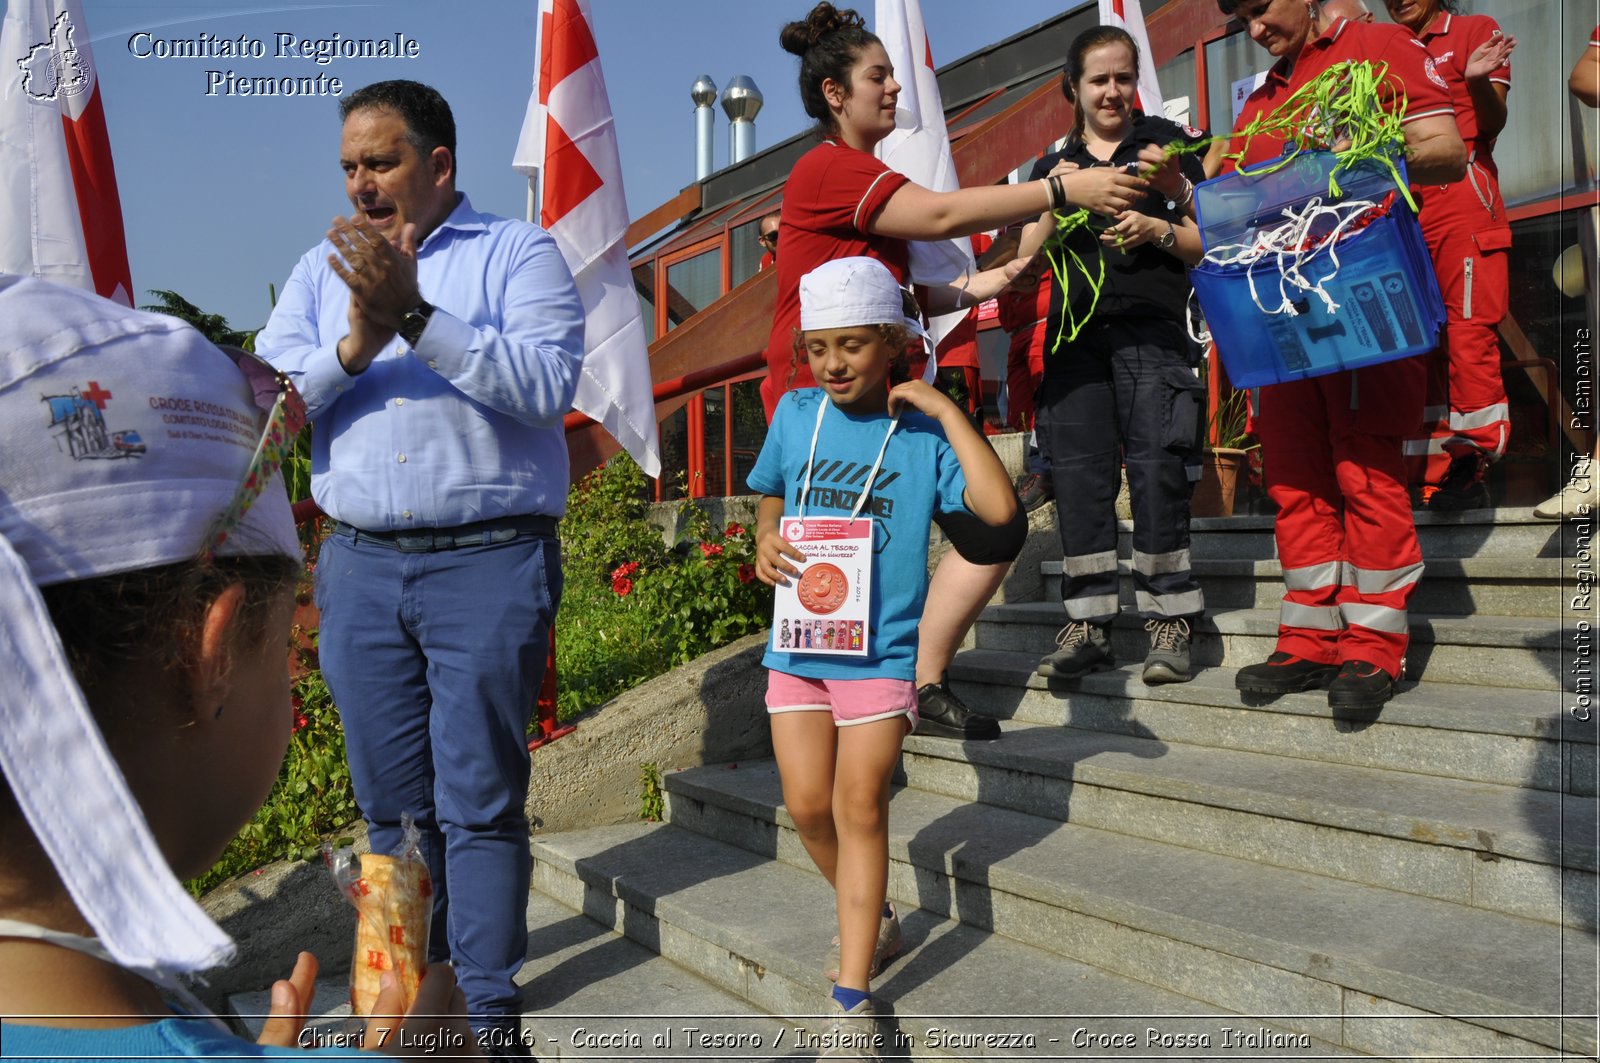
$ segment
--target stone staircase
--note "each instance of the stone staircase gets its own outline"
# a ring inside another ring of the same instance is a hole
[[[1507,509],[1450,520],[1418,516],[1428,570],[1413,603],[1409,681],[1376,719],[1335,719],[1320,691],[1246,706],[1233,686],[1233,670],[1271,652],[1279,593],[1269,517],[1195,521],[1194,554],[1210,609],[1195,634],[1193,683],[1146,688],[1136,677],[1146,638],[1132,610],[1131,574],[1112,644],[1126,667],[1065,683],[1032,674],[1061,624],[1058,563],[1044,565],[1047,602],[991,605],[950,675],[967,702],[1005,720],[1003,739],[986,744],[908,737],[890,809],[890,895],[901,911],[907,947],[872,986],[896,1039],[886,1055],[918,1059],[1315,1057],[1592,1058],[1596,1055],[1597,787],[1595,724],[1570,714],[1560,679],[1593,648],[1594,611],[1571,610],[1573,531]],[[829,983],[820,974],[834,927],[832,893],[801,850],[771,761],[700,767],[666,776],[667,821],[536,836],[528,1024],[541,1058],[782,1058],[814,1055]]]

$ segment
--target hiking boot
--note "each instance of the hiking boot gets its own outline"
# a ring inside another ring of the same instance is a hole
[[[1145,623],[1145,630],[1150,633],[1150,649],[1145,659],[1142,676],[1143,682],[1147,684],[1186,682],[1192,678],[1190,671],[1190,652],[1191,630],[1188,618],[1152,618]]]
[[[951,690],[945,678],[939,684],[925,684],[917,690],[919,719],[913,733],[918,735],[963,740],[992,740],[1000,737],[1000,726],[994,718],[972,712]]]
[[[1375,665],[1362,661],[1346,661],[1333,679],[1327,686],[1329,707],[1333,709],[1366,712],[1377,710],[1393,696],[1395,680],[1388,672]]]
[[[1050,476],[1038,473],[1028,473],[1018,477],[1014,485],[1019,499],[1025,511],[1032,512],[1054,499],[1054,486]]]
[[[1488,486],[1484,478],[1488,464],[1486,456],[1476,452],[1470,455],[1458,456],[1452,460],[1440,485],[1430,493],[1424,488],[1427,509],[1436,512],[1457,512],[1491,507]]]
[[[848,1011],[830,997],[829,1004],[830,1024],[822,1039],[823,1050],[818,1059],[850,1059],[876,1062],[881,1059],[879,1051],[884,1039],[878,1028],[877,1018],[870,998],[863,1000]]]
[[[1072,621],[1057,634],[1058,650],[1044,657],[1036,667],[1036,674],[1050,678],[1076,678],[1098,671],[1108,670],[1116,666],[1109,641],[1109,625],[1083,621]]]
[[[1267,661],[1241,668],[1236,675],[1236,685],[1239,690],[1249,693],[1268,695],[1278,695],[1314,689],[1328,685],[1339,672],[1339,666],[1311,661],[1283,651],[1277,651],[1270,655]]]
[[[900,953],[903,945],[903,936],[897,912],[891,903],[889,915],[882,918],[868,977],[876,977],[886,964]],[[832,938],[832,948],[824,972],[829,981],[837,981],[839,975],[840,957],[840,940],[837,935]]]

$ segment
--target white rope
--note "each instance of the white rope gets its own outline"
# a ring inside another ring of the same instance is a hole
[[[1275,227],[1256,230],[1254,242],[1222,245],[1207,251],[1205,261],[1217,266],[1244,266],[1252,300],[1263,313],[1300,313],[1294,304],[1303,292],[1319,296],[1330,314],[1340,307],[1324,286],[1340,272],[1337,244],[1347,229],[1379,204],[1369,200],[1354,200],[1325,205],[1321,197],[1313,197],[1300,208],[1286,207],[1281,212],[1287,221]],[[1279,301],[1273,308],[1265,305],[1256,285],[1255,273],[1264,261],[1277,267]],[[1332,267],[1313,280],[1308,274],[1314,262],[1324,255]]]

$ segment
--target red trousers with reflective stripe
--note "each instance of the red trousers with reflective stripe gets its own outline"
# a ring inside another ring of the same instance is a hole
[[[1032,430],[1035,419],[1035,396],[1043,376],[1044,360],[1044,346],[1047,330],[1047,320],[1042,319],[1024,326],[1011,334],[1007,357],[1007,425],[1021,431]]]
[[[1411,484],[1438,486],[1453,458],[1479,451],[1495,461],[1504,454],[1510,426],[1497,329],[1508,311],[1510,230],[1506,222],[1497,182],[1481,165],[1474,164],[1477,190],[1467,180],[1423,189],[1421,221],[1446,308],[1447,320],[1439,348],[1429,356],[1423,432],[1406,441],[1407,469]],[[1480,190],[1495,205],[1493,214],[1478,198]]]
[[[1376,592],[1358,587],[1352,572],[1383,573],[1421,565],[1421,554],[1405,484],[1402,440],[1419,424],[1425,369],[1417,357],[1371,367],[1262,388],[1258,424],[1268,493],[1279,508],[1274,530],[1279,558],[1286,573],[1286,590],[1276,649],[1326,664],[1365,660],[1398,677],[1407,645],[1406,606],[1416,581]],[[1311,569],[1325,576],[1316,586],[1297,586],[1288,573]]]

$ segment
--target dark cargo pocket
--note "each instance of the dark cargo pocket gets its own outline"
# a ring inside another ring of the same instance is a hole
[[[1161,370],[1167,407],[1162,445],[1166,449],[1182,452],[1198,450],[1202,443],[1203,412],[1205,408],[1205,384],[1186,366],[1170,366]]]

